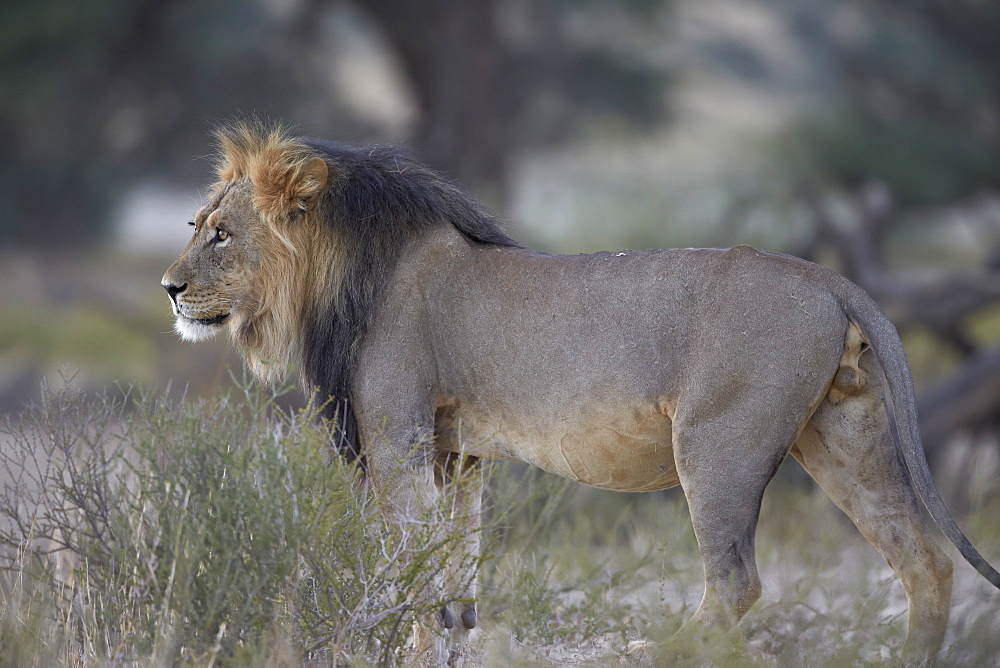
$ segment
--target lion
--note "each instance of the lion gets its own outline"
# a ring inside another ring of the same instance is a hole
[[[193,239],[163,277],[181,338],[196,342],[226,329],[256,377],[272,383],[292,364],[339,424],[337,450],[362,464],[387,513],[407,518],[420,514],[450,480],[444,462],[461,458],[467,471],[485,458],[525,462],[548,472],[603,489],[633,492],[683,487],[704,566],[705,593],[692,621],[726,629],[738,622],[762,595],[753,542],[764,488],[790,452],[886,560],[902,583],[909,605],[906,652],[920,661],[933,659],[941,646],[949,614],[953,565],[925,527],[920,501],[965,559],[998,588],[1000,575],[976,550],[953,520],[933,483],[918,431],[913,384],[903,348],[892,322],[863,290],[833,271],[798,258],[749,248],[646,250],[560,256],[525,249],[507,236],[496,218],[451,183],[396,148],[355,148],[330,141],[294,137],[284,129],[241,123],[219,129],[218,179],[193,221]],[[474,579],[455,577],[440,585],[464,587],[441,600],[469,601],[416,623],[417,644],[429,663],[446,659],[447,628],[459,647],[477,623]],[[470,527],[477,527],[482,476],[462,476]],[[887,393],[893,402],[899,442],[889,429]],[[478,550],[477,531],[468,531],[468,551]]]

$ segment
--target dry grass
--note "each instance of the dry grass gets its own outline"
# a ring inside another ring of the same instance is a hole
[[[356,489],[354,470],[329,456],[329,436],[312,410],[287,412],[277,408],[274,397],[240,389],[215,404],[144,395],[91,398],[59,391],[1,427],[0,555],[5,563],[0,614],[0,658],[15,665],[176,664],[373,664],[405,661],[409,623],[440,602],[420,597],[462,535],[441,527],[446,513],[431,518],[426,532],[395,532],[381,521],[370,500]],[[766,494],[757,544],[765,595],[733,633],[674,634],[697,607],[701,594],[701,565],[683,496],[678,490],[638,495],[598,492],[522,467],[499,465],[490,470],[486,557],[481,566],[480,631],[475,632],[473,661],[485,665],[650,663],[654,645],[661,663],[673,665],[857,665],[897,663],[905,626],[905,598],[887,566],[847,520],[812,486],[785,472]],[[962,561],[957,564],[953,613],[942,661],[950,665],[995,665],[1000,659],[1000,595]],[[974,541],[996,563],[1000,554],[1000,493],[992,492],[974,515],[961,521]],[[405,548],[418,554],[417,566],[407,567],[399,556]]]
[[[483,608],[499,618],[500,626],[484,633],[485,655],[522,663],[641,663],[644,657],[634,650],[644,640],[659,644],[659,663],[670,665],[743,664],[832,666],[898,663],[906,624],[906,597],[886,563],[830,501],[794,471],[785,471],[766,493],[757,538],[758,559],[765,592],[734,633],[705,634],[693,640],[688,633],[674,634],[698,606],[702,591],[702,570],[683,495],[674,490],[658,494],[624,495],[586,489],[536,474],[537,482],[572,491],[539,535],[523,531],[488,568]],[[1000,659],[1000,594],[953,551],[956,567],[952,617],[942,656],[948,665],[995,665]],[[1000,553],[1000,495],[994,494],[990,503],[962,522],[975,543],[996,562]],[[789,460],[786,470],[798,466]]]

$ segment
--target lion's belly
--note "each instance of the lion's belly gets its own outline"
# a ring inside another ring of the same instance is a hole
[[[557,475],[600,488],[621,491],[646,491],[667,488],[678,484],[670,435],[672,421],[657,410],[632,410],[609,418],[591,417],[580,420],[556,419],[544,421],[510,417],[491,411],[452,408],[438,412],[439,444],[446,449],[483,457],[525,462]]]

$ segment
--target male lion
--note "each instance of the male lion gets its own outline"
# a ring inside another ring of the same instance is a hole
[[[907,650],[916,658],[933,659],[941,645],[949,614],[952,562],[927,533],[917,496],[946,535],[977,570],[1000,588],[1000,575],[975,550],[949,514],[931,479],[918,432],[912,379],[895,327],[868,295],[835,272],[793,257],[748,248],[661,250],[555,256],[524,249],[509,239],[492,216],[444,179],[391,148],[359,149],[243,124],[219,130],[218,182],[194,218],[194,238],[163,278],[183,339],[203,340],[225,326],[256,376],[271,382],[292,362],[340,422],[340,451],[363,459],[369,479],[390,511],[404,518],[419,514],[436,495],[435,467],[455,456],[525,461],[552,473],[605,489],[637,492],[682,485],[704,564],[705,592],[695,619],[726,628],[740,619],[761,595],[753,544],[762,493],[789,451],[878,549],[901,580],[910,605]],[[474,603],[417,624],[417,638],[431,660],[443,659],[445,626],[461,641],[477,621]],[[887,420],[886,388],[894,400],[900,442],[897,449]],[[477,516],[481,478],[463,490]],[[403,461],[405,481],[389,481]],[[458,593],[461,600],[475,598],[469,587]]]

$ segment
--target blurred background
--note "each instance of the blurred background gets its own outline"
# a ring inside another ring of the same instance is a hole
[[[926,445],[939,481],[958,480],[959,504],[997,492],[1000,406],[1000,4],[978,0],[476,0],[306,0],[128,1],[7,0],[0,5],[0,415],[38,397],[41,379],[66,375],[83,388],[136,384],[208,394],[229,383],[227,368],[240,366],[225,340],[195,345],[178,343],[159,276],[187,242],[189,221],[212,175],[211,128],[229,119],[251,115],[287,123],[303,134],[353,142],[404,144],[502,214],[513,237],[540,250],[571,253],[604,249],[747,244],[803,256],[839,270],[876,296],[901,330],[917,379]]]

